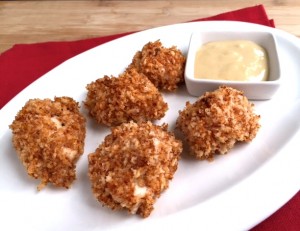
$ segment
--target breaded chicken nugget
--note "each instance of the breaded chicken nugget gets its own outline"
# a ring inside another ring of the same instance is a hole
[[[56,97],[53,101],[49,99],[39,100],[41,99],[33,99],[28,101],[23,108],[19,111],[10,127],[13,134],[13,144],[22,163],[27,170],[28,175],[41,180],[37,190],[40,190],[49,183],[59,187],[69,188],[76,177],[75,172],[76,163],[83,152],[85,135],[86,131],[84,118],[80,113],[78,103],[68,97]]]
[[[184,82],[184,71],[186,59],[182,52],[174,46],[170,48],[165,48],[159,40],[145,44],[141,51],[138,51],[135,55],[129,67],[130,68],[134,67],[141,73],[147,76],[150,80],[157,88],[165,90],[170,91],[177,89],[178,85]]]
[[[85,101],[85,105],[89,111],[90,115],[95,118],[98,123],[110,126],[115,126],[125,122],[133,121],[138,122],[150,120],[156,120],[163,117],[168,108],[167,102],[165,103],[161,94],[153,84],[142,74],[138,73],[134,68],[121,74],[118,78],[105,76],[87,85],[87,96]]]
[[[184,110],[179,112],[179,116],[177,120],[177,127],[183,132],[190,147],[191,154],[195,155],[199,159],[213,159],[214,154],[225,154],[232,148],[237,141],[244,141],[248,142],[254,139],[260,127],[259,122],[260,116],[254,113],[254,105],[248,101],[242,92],[232,88],[224,86],[220,86],[216,91],[206,93],[202,96],[193,104],[187,102]]]
[[[107,136],[102,144],[98,147],[96,151],[88,156],[89,164],[89,176],[92,186],[94,196],[104,205],[113,209],[126,209],[133,214],[138,214],[144,217],[148,217],[152,211],[154,203],[164,190],[168,188],[169,182],[172,178],[177,168],[179,157],[182,150],[182,145],[181,141],[175,139],[174,135],[167,131],[167,125],[161,126],[154,125],[150,122],[136,123],[130,121],[112,129],[111,133]]]

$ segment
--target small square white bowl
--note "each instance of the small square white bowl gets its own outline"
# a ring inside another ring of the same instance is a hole
[[[247,32],[239,31],[203,31],[194,33],[191,36],[185,70],[185,81],[189,94],[197,97],[208,91],[212,91],[223,85],[231,87],[243,91],[247,98],[253,100],[266,100],[271,98],[279,88],[281,81],[281,71],[276,39],[272,33],[260,31]],[[268,80],[264,81],[251,82],[243,81],[213,80],[205,79],[196,79],[194,76],[194,69],[196,52],[205,43],[217,41],[225,41],[227,40],[248,40],[256,43],[264,48],[268,55],[268,63],[269,73]]]

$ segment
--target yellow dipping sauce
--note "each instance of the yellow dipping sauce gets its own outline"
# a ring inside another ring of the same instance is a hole
[[[196,53],[194,70],[195,78],[200,79],[227,80],[240,81],[264,81],[268,79],[268,55],[264,48],[251,41],[245,40],[230,40],[226,41],[209,42],[203,45]]]

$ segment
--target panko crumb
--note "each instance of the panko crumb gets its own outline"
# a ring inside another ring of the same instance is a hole
[[[85,105],[89,111],[90,115],[95,118],[98,123],[107,125],[108,126],[116,126],[132,120],[136,122],[159,120],[163,117],[168,109],[168,105],[163,99],[162,95],[158,90],[143,74],[139,73],[134,69],[131,69],[126,71],[118,77],[111,77],[105,76],[87,85],[87,96],[85,101]]]
[[[167,125],[160,126],[153,125],[150,121],[139,123],[129,122],[113,128],[102,144],[95,151],[88,156],[89,164],[89,176],[92,186],[94,196],[104,205],[112,209],[125,209],[134,214],[138,214],[143,217],[148,217],[152,211],[154,203],[164,190],[168,188],[169,183],[177,169],[179,157],[182,151],[182,143],[174,137],[173,133],[167,132]]]
[[[254,104],[249,102],[248,100],[241,91],[225,86],[221,86],[215,91],[206,93],[202,96],[193,104],[187,102],[183,111],[179,111],[179,116],[177,120],[176,125],[184,134],[189,145],[191,154],[200,159],[204,159],[213,160],[214,154],[225,154],[232,148],[237,141],[244,141],[249,142],[254,139],[260,127],[259,122],[260,116],[254,113]]]
[[[137,68],[138,72],[142,73],[149,78],[149,79],[157,88],[168,91],[173,91],[178,88],[179,85],[184,82],[184,71],[185,67],[186,59],[182,52],[175,46],[169,48],[165,48],[159,40],[154,42],[150,42],[144,45],[141,51],[136,52],[133,58],[131,63],[128,68]]]
[[[20,160],[26,169],[29,176],[41,180],[37,190],[44,188],[49,182],[55,186],[69,188],[76,177],[76,162],[83,153],[85,134],[86,134],[85,121],[84,117],[80,113],[78,103],[71,98],[67,97],[56,97],[53,101],[49,99],[32,99],[27,102],[23,108],[19,111],[10,127],[12,131],[13,135],[12,141]]]

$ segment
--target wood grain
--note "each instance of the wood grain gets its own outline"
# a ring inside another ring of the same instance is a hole
[[[212,1],[208,0],[190,1],[84,1],[0,1],[0,53],[19,43],[31,43],[47,41],[61,41],[83,39],[124,32],[140,30],[175,23],[184,22],[198,18],[210,16],[224,12],[258,4],[264,4],[269,17],[274,19],[277,28],[281,29],[300,37],[300,1],[284,0],[249,1],[231,0]]]

